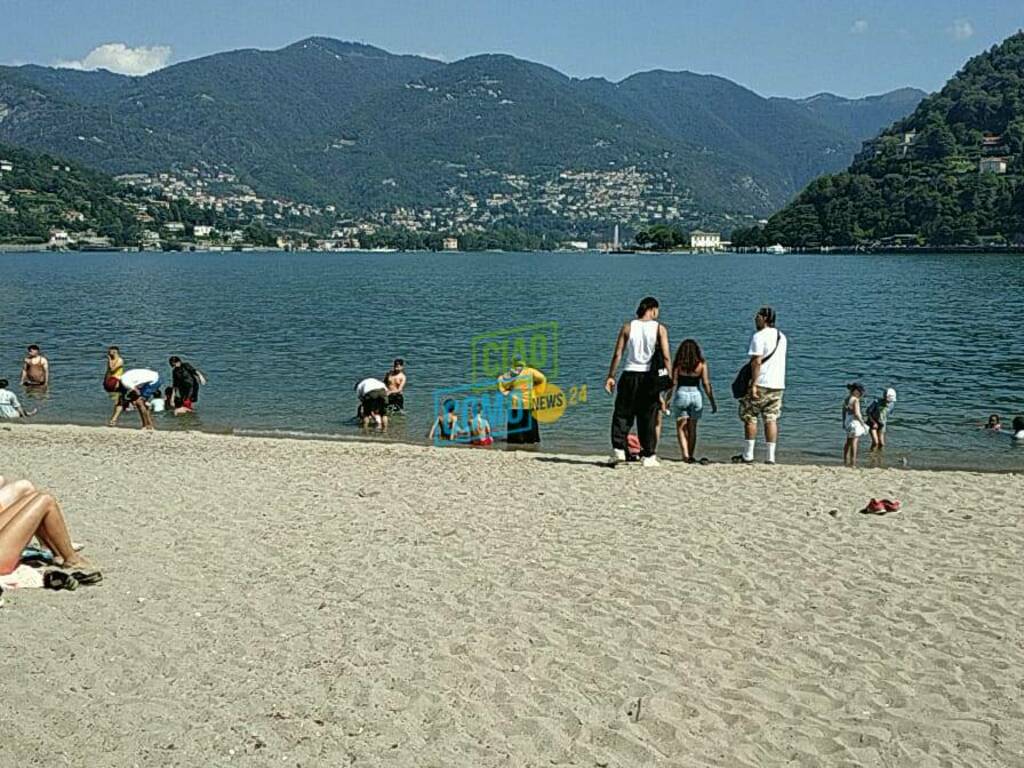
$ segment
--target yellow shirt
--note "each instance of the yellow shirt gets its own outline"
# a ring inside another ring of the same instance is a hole
[[[546,383],[546,376],[538,370],[525,365],[515,377],[503,377],[498,379],[498,390],[504,394],[512,394],[512,407],[521,407],[532,410],[536,407],[536,398],[543,393]]]

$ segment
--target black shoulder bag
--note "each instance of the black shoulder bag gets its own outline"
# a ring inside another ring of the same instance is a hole
[[[741,368],[737,374],[731,386],[733,397],[738,400],[746,396],[751,387],[752,379],[752,366],[749,359]],[[762,359],[762,365],[770,360],[777,350],[781,339],[781,331],[777,331],[777,338],[775,348],[767,356]]]
[[[662,327],[659,322],[655,342],[655,349],[650,362],[648,374],[651,379],[656,392],[659,393],[671,389],[673,385],[673,380],[669,372],[667,360],[665,361],[661,350],[660,341],[660,329]]]

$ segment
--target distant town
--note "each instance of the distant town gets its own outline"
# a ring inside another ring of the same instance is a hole
[[[531,246],[554,250],[615,250],[625,246],[612,235],[620,222],[625,233],[636,233],[653,224],[700,218],[692,200],[679,190],[668,174],[647,172],[634,167],[606,170],[565,170],[551,178],[475,171],[477,186],[502,190],[480,195],[449,189],[449,204],[430,207],[403,207],[357,216],[347,215],[336,207],[261,196],[229,169],[197,167],[184,170],[119,175],[114,180],[132,193],[126,198],[138,227],[131,242],[126,243],[87,227],[87,213],[72,208],[61,213],[62,225],[51,227],[47,241],[30,244],[37,248],[57,250],[98,250],[118,247],[147,250],[232,250],[262,248],[324,251],[409,248],[409,243],[438,250],[459,250],[464,242],[479,244],[481,234],[548,217],[562,224],[551,238],[543,234]],[[692,241],[672,246],[712,251],[729,247],[718,231],[694,231]],[[10,196],[40,194],[32,189],[0,191],[0,214],[13,212]],[[13,160],[0,160],[0,177],[16,169]],[[757,224],[751,217],[737,217],[735,224]],[[70,172],[71,167],[52,166],[53,173]]]

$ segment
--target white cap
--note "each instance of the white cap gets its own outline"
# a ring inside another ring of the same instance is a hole
[[[897,398],[896,390],[892,388],[888,388],[885,393],[885,397],[887,402],[892,403],[896,402]]]

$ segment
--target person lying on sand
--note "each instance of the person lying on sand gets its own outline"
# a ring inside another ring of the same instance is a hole
[[[65,519],[58,503],[51,495],[38,491],[32,483],[26,480],[10,480],[0,477],[0,576],[13,572],[20,562],[22,552],[35,536],[61,560],[64,568],[85,568],[90,564],[74,550]]]

